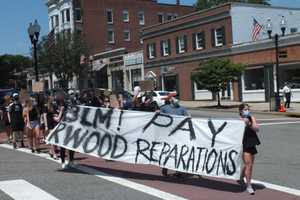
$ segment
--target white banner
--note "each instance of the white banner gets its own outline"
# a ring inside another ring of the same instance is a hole
[[[243,131],[244,133],[245,124],[240,120],[191,119],[190,117],[174,116],[158,113],[153,113],[133,111],[126,111],[114,109],[108,109],[80,106],[76,106],[68,110],[64,119],[47,137],[47,142],[53,144],[82,153],[102,158],[136,164],[150,164],[183,172],[202,175],[234,179],[238,179],[240,175]]]

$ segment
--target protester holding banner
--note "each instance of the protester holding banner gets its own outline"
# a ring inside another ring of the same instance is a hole
[[[58,115],[54,117],[54,119],[58,124],[61,121],[64,115],[65,110],[66,112],[66,107],[64,95],[62,92],[59,92],[56,97],[56,108],[55,108]],[[62,147],[60,147],[60,155],[62,164],[62,168],[64,169],[68,166],[71,166],[73,164],[74,156],[74,151],[68,150],[69,154],[69,161],[67,166],[65,163],[65,153],[66,149]]]
[[[51,97],[48,97],[47,103],[44,107],[43,111],[43,115],[45,126],[46,135],[53,130],[57,123],[54,119],[60,113],[56,113],[53,102],[53,97],[49,96]],[[55,159],[55,160],[58,159],[57,148],[55,145],[51,145],[49,153],[51,157]]]
[[[239,113],[241,118],[245,123],[246,125],[243,140],[243,156],[244,166],[241,172],[240,181],[239,179],[240,184],[244,184],[244,176],[246,179],[246,190],[253,196],[255,192],[252,187],[251,184],[252,173],[254,161],[254,157],[257,152],[256,146],[261,144],[260,143],[259,139],[256,133],[258,130],[258,125],[254,116],[251,115],[249,105],[247,104],[241,104],[239,107]]]
[[[30,148],[32,153],[36,152],[38,153],[41,151],[37,148],[39,147],[39,143],[40,125],[39,121],[40,123],[39,111],[37,105],[37,103],[35,99],[29,99],[25,101],[25,106],[24,111],[26,126],[28,135],[29,145]]]
[[[185,108],[181,107],[178,101],[172,96],[168,96],[168,99],[165,100],[165,105],[164,105],[160,108],[160,112],[166,114],[175,115],[184,116],[188,116],[188,114]],[[162,172],[163,176],[167,176],[168,174],[168,169],[164,168],[162,168]],[[181,174],[183,173],[177,172],[176,171],[175,176],[179,177],[183,175]]]

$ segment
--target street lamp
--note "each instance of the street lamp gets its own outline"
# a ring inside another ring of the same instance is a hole
[[[274,36],[275,46],[276,65],[276,95],[275,93],[276,108],[278,109],[280,105],[280,94],[279,77],[279,44],[278,46],[279,39],[279,35],[277,32]],[[273,27],[272,22],[270,18],[268,18],[266,26],[267,32],[270,40],[271,38],[272,40],[272,35]],[[281,36],[284,36],[285,34],[286,29],[287,25],[287,21],[283,15],[280,21],[280,26],[282,34]]]
[[[39,81],[38,73],[37,62],[37,45],[40,32],[40,26],[37,21],[36,19],[33,24],[31,22],[29,25],[28,30],[28,34],[30,38],[31,42],[33,46],[34,54],[34,63],[35,73],[35,77],[36,81]]]
[[[90,75],[91,81],[90,79],[92,86],[93,90],[94,88],[94,83],[93,68],[93,64],[94,58],[91,54],[91,56],[89,56],[90,68],[91,68],[90,71]]]

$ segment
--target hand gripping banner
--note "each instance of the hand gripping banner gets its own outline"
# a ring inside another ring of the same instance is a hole
[[[76,106],[68,109],[64,118],[47,137],[46,142],[85,154],[97,157],[135,164],[151,164],[170,169],[187,173],[233,179],[238,179],[240,175],[242,146],[242,142],[245,125],[241,120],[204,119],[181,116],[173,116],[160,113],[153,113],[89,107],[83,106]]]

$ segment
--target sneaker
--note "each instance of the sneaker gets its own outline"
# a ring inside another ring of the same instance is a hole
[[[74,162],[73,161],[69,161],[67,165],[69,166],[67,167],[74,167]]]
[[[15,143],[13,143],[13,148],[16,149],[17,149],[17,144]]]
[[[64,163],[62,163],[62,169],[66,169],[67,167],[68,166]]]
[[[58,160],[58,158],[57,154],[56,154],[52,155],[52,156],[54,160]]]
[[[255,192],[251,185],[248,185],[246,189],[247,191],[250,195],[254,195],[255,193]]]
[[[35,151],[32,147],[31,152],[34,153],[35,153]]]

